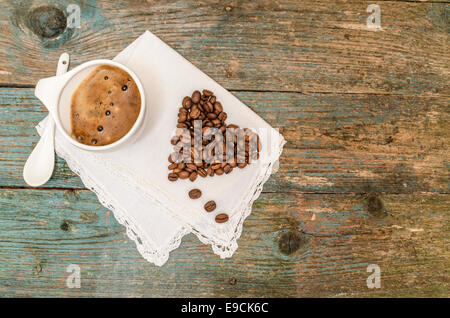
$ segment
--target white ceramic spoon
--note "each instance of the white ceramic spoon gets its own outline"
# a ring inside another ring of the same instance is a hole
[[[45,184],[50,178],[53,172],[55,162],[54,143],[55,123],[51,115],[48,118],[44,131],[38,143],[30,155],[25,164],[23,171],[23,178],[28,185],[35,187]],[[69,64],[69,56],[67,53],[63,53],[60,57],[58,62],[56,75],[60,75],[67,72]]]

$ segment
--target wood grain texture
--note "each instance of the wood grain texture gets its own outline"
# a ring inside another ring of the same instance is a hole
[[[226,1],[169,1],[163,0],[141,1],[75,1],[71,0],[53,1],[10,1],[0,2],[0,21],[2,36],[0,40],[0,83],[7,86],[35,84],[39,78],[51,76],[59,55],[65,51],[71,54],[73,65],[97,58],[112,58],[145,30],[149,29],[228,89],[317,92],[441,95],[448,95],[449,69],[448,40],[448,3],[380,2],[382,17],[382,30],[374,31],[366,27],[367,7],[372,1],[316,1],[268,0],[250,1],[234,0]],[[68,29],[56,39],[39,38],[28,25],[29,16],[33,9],[45,4],[64,10],[69,3],[79,3],[83,22],[80,29]]]
[[[450,137],[448,26],[449,4],[444,1],[377,1],[381,9],[381,30],[368,30],[366,24],[368,1],[260,0],[256,1],[180,0],[117,1],[73,0],[7,0],[0,3],[0,296],[50,296],[207,297],[346,297],[365,296],[448,297],[450,288],[449,269]],[[71,53],[72,67],[94,58],[112,58],[145,30],[150,30],[228,89],[284,135],[287,141],[278,172],[266,183],[261,197],[254,203],[252,215],[246,220],[238,251],[231,259],[221,260],[193,235],[186,236],[165,265],[159,268],[144,261],[121,226],[62,160],[58,158],[53,178],[45,185],[36,189],[28,188],[22,178],[23,164],[38,139],[34,126],[47,115],[33,93],[37,79],[53,75],[58,56],[63,52]],[[80,29],[63,29],[65,21],[57,19],[70,2],[80,4],[82,24]],[[67,268],[71,263],[81,266],[82,289],[66,288]],[[378,264],[381,269],[381,289],[367,289],[368,264]],[[44,37],[54,33],[56,38]]]
[[[376,192],[402,193],[427,192],[448,193],[450,174],[450,113],[447,103],[436,97],[417,97],[382,95],[323,94],[306,95],[298,93],[234,92],[238,97],[283,134],[287,141],[279,170],[264,187],[264,191],[357,193]],[[47,115],[41,108],[41,103],[33,96],[33,89],[0,89],[0,150],[2,186],[26,186],[22,178],[22,167],[38,138],[34,126]],[[62,160],[58,160],[54,177],[43,187],[83,187],[80,182]]]
[[[173,252],[167,264],[160,268],[150,265],[141,258],[134,245],[109,212],[100,207],[94,194],[86,191],[17,190],[0,190],[0,204],[3,208],[0,217],[2,228],[0,235],[0,295],[5,296],[187,296],[236,297],[253,296],[257,297],[332,296],[447,296],[450,285],[447,274],[449,258],[448,247],[450,237],[441,235],[450,231],[448,220],[449,196],[436,194],[410,195],[385,195],[375,198],[383,203],[376,218],[368,197],[348,194],[300,194],[266,193],[255,203],[252,215],[247,219],[237,252],[231,259],[221,260],[192,235],[185,236],[181,246]],[[299,231],[306,238],[297,251],[289,255],[282,254],[279,249],[279,236],[289,231]],[[367,264],[378,264],[381,268],[382,288],[378,290],[367,289]],[[81,266],[81,289],[68,289],[65,284],[68,274],[66,269],[71,263]],[[235,285],[228,284],[231,277],[238,281]]]

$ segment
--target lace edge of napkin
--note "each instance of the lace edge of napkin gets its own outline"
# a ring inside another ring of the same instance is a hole
[[[239,239],[242,233],[243,225],[246,218],[250,215],[254,201],[260,196],[264,185],[272,173],[274,164],[278,161],[286,142],[283,136],[279,133],[279,139],[278,150],[271,161],[267,165],[266,169],[261,169],[261,172],[257,176],[248,193],[248,195],[243,198],[239,207],[240,215],[238,222],[234,226],[234,231],[230,238],[225,241],[215,239],[213,233],[206,234],[197,229],[193,226],[185,223],[185,226],[190,228],[188,233],[193,233],[203,244],[211,245],[213,252],[221,258],[230,258],[238,248],[237,240]],[[149,194],[148,190],[144,190],[143,195],[153,202],[162,206],[168,210],[172,216],[184,223],[171,209],[165,200]],[[123,180],[126,184],[139,190],[143,190],[142,186],[139,185],[122,176]],[[123,167],[115,166],[109,169],[120,177],[118,171],[122,171]],[[93,160],[101,160],[94,155]],[[138,180],[139,176],[131,174]],[[103,164],[107,164],[103,160]]]
[[[136,223],[118,204],[108,197],[97,183],[91,178],[88,175],[77,161],[71,158],[69,154],[57,143],[55,143],[55,150],[58,156],[64,159],[71,170],[79,176],[85,187],[95,193],[100,203],[106,208],[112,211],[116,220],[125,227],[127,236],[135,243],[137,249],[144,259],[158,266],[162,266],[167,262],[170,252],[178,248],[183,237],[187,234],[191,233],[191,229],[187,227],[183,227],[169,243],[168,247],[163,250],[158,250],[153,243],[147,238],[145,234]],[[36,128],[39,134],[41,134],[46,119],[45,119],[37,125]]]
[[[231,240],[225,244],[218,244],[204,235],[192,228],[192,233],[195,234],[202,243],[211,245],[214,253],[222,258],[230,258],[238,248],[237,240],[240,238],[243,228],[243,224],[247,217],[251,214],[254,201],[258,199],[262,191],[264,185],[272,174],[274,165],[279,159],[282,153],[286,141],[280,133],[280,141],[278,147],[278,152],[274,159],[270,162],[265,170],[260,170],[262,171],[255,180],[248,195],[242,201],[243,203],[240,210],[242,211],[240,219],[236,225],[234,234]]]

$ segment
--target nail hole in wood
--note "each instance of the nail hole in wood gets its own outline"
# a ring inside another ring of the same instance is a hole
[[[237,279],[233,277],[232,276],[229,280],[229,284],[231,285],[235,285],[237,283]]]
[[[60,226],[61,230],[65,231],[69,231],[70,227],[70,224],[66,221],[64,220],[62,224]]]

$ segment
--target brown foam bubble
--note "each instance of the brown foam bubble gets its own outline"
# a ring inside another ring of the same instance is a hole
[[[71,133],[72,137],[82,144],[100,146],[110,144],[120,139],[131,129],[139,114],[141,105],[140,93],[136,84],[129,74],[116,66],[104,65],[97,68],[89,74],[87,78],[83,80],[72,96],[71,103]]]

